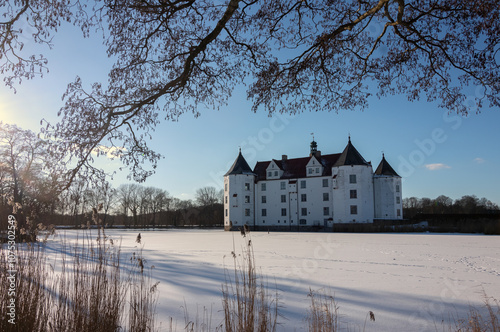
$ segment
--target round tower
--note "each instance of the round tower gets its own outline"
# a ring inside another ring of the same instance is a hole
[[[352,144],[349,136],[348,144],[335,163],[332,167],[332,174],[334,183],[333,194],[333,215],[334,222],[349,223],[357,223],[355,222],[369,223],[373,222],[374,212],[373,181],[373,172],[371,163],[367,162],[356,149]]]
[[[229,170],[224,176],[224,230],[231,230],[232,227],[238,228],[244,225],[253,226],[255,221],[254,212],[255,184],[255,175],[242,155],[240,150],[238,156]]]
[[[402,210],[402,183],[401,178],[394,170],[386,160],[384,154],[382,154],[382,159],[373,176],[375,209],[375,218],[385,220],[397,220],[403,218]]]

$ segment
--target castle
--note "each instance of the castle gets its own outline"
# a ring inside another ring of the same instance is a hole
[[[251,169],[240,151],[233,165],[224,176],[224,224],[226,230],[245,225],[258,229],[277,228],[295,230],[306,229],[316,227],[332,229],[334,223],[371,223],[375,220],[395,220],[402,219],[402,195],[401,178],[388,163],[383,155],[380,163],[374,173],[371,163],[366,161],[352,144],[350,139],[342,153],[322,155],[313,139],[310,145],[310,153],[308,157],[288,159],[284,154],[280,160],[275,159],[258,163]]]

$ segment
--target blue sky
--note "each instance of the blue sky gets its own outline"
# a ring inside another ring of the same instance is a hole
[[[379,164],[383,151],[387,160],[403,178],[403,197],[436,197],[443,194],[455,199],[467,194],[485,197],[500,205],[500,129],[500,109],[483,109],[481,114],[462,117],[437,107],[437,103],[420,102],[408,102],[404,96],[395,96],[382,99],[372,98],[366,111],[332,113],[311,111],[293,116],[279,115],[269,118],[265,112],[252,113],[243,86],[236,89],[228,105],[217,111],[199,109],[202,115],[196,119],[190,114],[183,114],[177,122],[162,122],[157,128],[150,145],[166,157],[160,161],[156,173],[145,184],[165,189],[173,196],[183,199],[192,199],[197,188],[208,186],[222,187],[222,177],[237,156],[239,147],[252,168],[257,161],[278,159],[285,153],[290,158],[307,156],[313,132],[322,154],[339,153],[346,147],[349,134],[354,145],[367,161],[371,161],[374,168]],[[67,85],[79,74],[87,84],[97,81],[105,82],[107,70],[111,64],[99,39],[83,39],[75,28],[69,26],[54,38],[54,48],[49,51],[38,47],[37,51],[48,55],[50,72],[42,78],[23,82],[17,89],[17,93],[4,86],[0,86],[0,120],[38,132],[42,117],[55,122],[57,112],[62,105],[61,97]],[[100,164],[110,169],[119,168],[120,162],[100,160]],[[117,185],[127,182],[125,171],[116,176],[113,183]],[[469,92],[471,97],[481,91],[471,88]]]

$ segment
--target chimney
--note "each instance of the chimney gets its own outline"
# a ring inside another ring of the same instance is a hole
[[[288,159],[287,155],[282,155],[282,161],[286,161]]]
[[[321,151],[317,150],[319,151],[315,151],[313,154],[318,160],[321,156]]]

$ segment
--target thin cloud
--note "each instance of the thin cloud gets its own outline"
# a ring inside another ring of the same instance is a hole
[[[444,169],[450,169],[451,167],[445,164],[441,163],[437,163],[433,164],[428,164],[424,165],[427,169],[432,171]]]
[[[108,158],[114,160],[112,159],[118,158],[123,155],[123,153],[127,151],[124,147],[118,147],[112,146],[114,147],[109,147],[102,145],[98,146],[92,150],[92,154],[97,156],[101,155],[105,155]]]
[[[482,158],[478,157],[474,159],[474,162],[478,163],[476,164],[481,164],[485,162],[485,161],[487,161]]]

